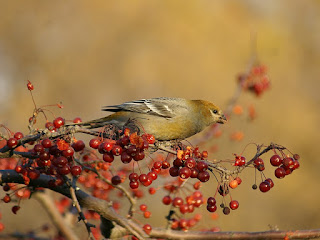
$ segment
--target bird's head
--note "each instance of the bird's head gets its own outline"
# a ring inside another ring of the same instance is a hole
[[[227,122],[227,120],[221,109],[217,106],[210,102],[206,101],[200,100],[203,105],[205,106],[206,111],[207,112],[203,113],[206,117],[208,121],[207,120],[207,125],[210,125],[214,123],[219,123],[223,124]]]

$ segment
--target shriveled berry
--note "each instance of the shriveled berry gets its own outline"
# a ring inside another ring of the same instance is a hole
[[[230,213],[230,208],[229,207],[225,207],[223,208],[223,212],[225,215],[229,215]]]
[[[17,212],[20,208],[20,206],[16,205],[11,208],[13,209],[11,209],[14,214],[18,213]]]

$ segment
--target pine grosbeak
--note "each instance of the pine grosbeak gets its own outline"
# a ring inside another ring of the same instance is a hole
[[[106,117],[84,123],[80,123],[80,125],[88,125],[94,127],[95,123],[114,124],[121,128],[131,120],[133,120],[138,128],[144,133],[152,134],[158,140],[162,140],[166,141],[179,139],[182,140],[202,131],[208,126],[215,123],[224,123],[227,121],[220,108],[210,102],[202,100],[189,100],[181,98],[169,98],[164,97],[160,98],[143,99],[112,106],[106,106],[101,109],[105,111],[115,112],[114,113]]]

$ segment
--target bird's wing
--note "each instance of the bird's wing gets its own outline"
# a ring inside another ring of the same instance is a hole
[[[173,110],[182,107],[180,99],[172,98],[153,98],[151,99],[144,99],[128,102],[126,102],[120,105],[106,106],[101,109],[104,111],[109,111],[113,112],[124,111],[129,111],[134,112],[154,115],[163,117],[167,118],[171,118],[175,116],[175,111]]]

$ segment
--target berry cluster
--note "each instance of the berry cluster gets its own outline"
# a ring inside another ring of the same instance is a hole
[[[256,65],[251,68],[251,69],[248,74],[241,74],[238,76],[238,80],[244,90],[247,90],[251,92],[255,93],[256,96],[259,96],[270,87],[270,81],[268,76],[267,75],[267,70],[266,66],[262,65]]]
[[[176,159],[173,161],[173,165],[169,170],[169,172],[172,177],[176,177],[178,176],[183,179],[194,178],[196,178],[202,182],[206,182],[210,179],[210,175],[208,171],[208,165],[206,161],[201,161],[208,157],[208,153],[205,151],[201,153],[200,152],[198,148],[193,149],[189,147],[188,146],[186,150],[185,151],[181,150],[178,151]]]

